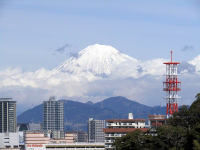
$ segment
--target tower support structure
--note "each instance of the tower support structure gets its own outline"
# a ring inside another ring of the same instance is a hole
[[[167,92],[166,93],[166,105],[167,109],[166,111],[167,117],[173,116],[172,115],[176,112],[178,112],[178,100],[180,97],[178,96],[178,92],[181,91],[180,85],[181,87],[181,83],[178,79],[177,66],[181,63],[177,62],[173,62],[172,59],[172,54],[173,52],[171,50],[171,60],[170,62],[166,62],[164,63],[166,66],[166,72],[165,77],[166,75],[166,79],[163,83],[163,91]]]

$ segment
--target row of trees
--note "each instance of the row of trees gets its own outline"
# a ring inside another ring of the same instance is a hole
[[[192,104],[190,107],[186,106],[182,106],[179,110],[179,112],[175,113],[172,117],[167,120],[167,124],[158,128],[157,131],[157,136],[152,136],[149,131],[146,133],[144,133],[139,130],[137,130],[133,132],[128,133],[127,135],[117,139],[115,141],[113,144],[116,148],[118,150],[153,150],[157,149],[162,150],[200,150],[200,93],[196,95],[196,99]]]

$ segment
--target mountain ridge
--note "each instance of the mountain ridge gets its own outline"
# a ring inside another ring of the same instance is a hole
[[[165,112],[165,107],[156,106],[154,107],[144,105],[121,96],[117,96],[119,97],[113,97],[105,99],[103,101],[95,103],[85,103],[69,100],[60,100],[64,102],[64,115],[65,129],[68,130],[77,130],[77,129],[86,131],[87,129],[87,123],[89,118],[100,119],[98,120],[113,119],[127,119],[128,117],[128,113],[133,113],[135,119],[147,119],[148,115],[155,114],[164,114]],[[26,111],[20,115],[18,117],[18,122],[21,123],[35,122],[36,123],[42,123],[43,109],[43,108],[42,104],[39,105]]]

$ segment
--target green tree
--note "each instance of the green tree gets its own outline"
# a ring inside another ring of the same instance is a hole
[[[171,116],[167,121],[168,125],[176,126],[180,126],[188,128],[190,128],[190,124],[191,116],[187,105],[184,105],[179,108],[179,112],[174,113],[172,118]]]
[[[139,130],[135,130],[135,131],[128,133],[127,135],[120,138],[117,138],[113,144],[114,147],[115,145],[116,149],[117,150],[142,150],[144,146],[145,136],[143,132]]]
[[[190,124],[191,122],[191,127],[195,127],[199,122],[200,124],[200,94],[199,92],[196,96],[196,99],[192,104],[189,109],[189,112],[191,117]]]
[[[196,140],[193,141],[194,147],[193,145],[193,150],[200,150],[200,143]]]
[[[187,134],[186,132],[187,132],[185,127],[177,126],[163,126],[159,128],[158,127],[157,134],[158,134],[156,138],[156,142],[157,141],[162,144],[158,146],[160,146],[163,149],[172,149],[174,148],[178,150],[178,149],[182,149],[184,145],[186,138],[185,138]]]
[[[198,124],[192,128],[187,136],[187,139],[184,147],[186,150],[190,150],[192,146],[193,147],[196,147],[196,149],[199,142],[200,144],[200,123]]]
[[[198,93],[195,97],[196,99],[192,104],[189,109],[188,111],[190,116],[189,123],[190,124],[187,136],[187,139],[184,147],[186,150],[190,150],[192,148],[190,147],[195,147],[196,145],[196,148],[198,144],[196,143],[200,143],[200,93]]]

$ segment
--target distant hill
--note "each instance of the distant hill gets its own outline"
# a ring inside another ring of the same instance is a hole
[[[166,110],[165,107],[156,106],[152,107],[144,105],[134,101],[128,99],[124,97],[119,96],[117,97],[112,97],[104,100],[93,105],[97,106],[95,107],[105,108],[109,109],[115,112],[120,114],[120,118],[126,118],[128,117],[128,113],[133,113],[135,119],[136,118],[142,118],[147,119],[148,115],[153,114],[163,114],[167,113],[164,111]]]
[[[117,96],[119,97],[113,97],[109,98],[97,103],[88,102],[86,103],[77,102],[69,100],[60,100],[64,102],[64,113],[65,129],[68,130],[87,130],[87,123],[89,118],[100,119],[100,120],[111,119],[125,119],[128,117],[128,113],[132,113],[134,114],[134,118],[148,119],[148,115],[155,114],[165,114],[165,107],[156,106],[154,107],[147,106],[131,100],[127,99],[128,98]],[[27,123],[29,122],[42,123],[43,113],[43,105],[41,104],[33,108],[26,111],[20,115],[18,117],[18,123]]]

